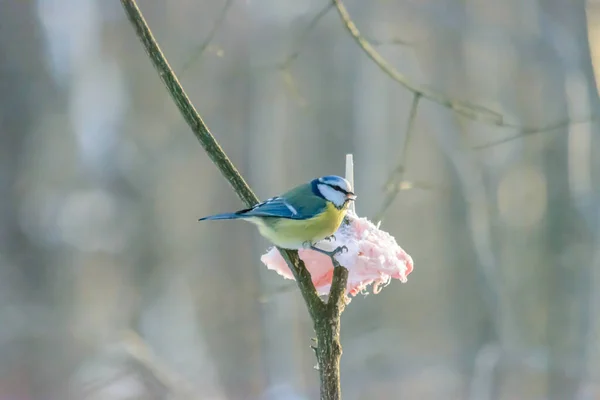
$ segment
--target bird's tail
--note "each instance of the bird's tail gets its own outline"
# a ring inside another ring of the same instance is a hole
[[[244,214],[236,213],[224,213],[222,214],[218,214],[201,218],[197,221],[210,220],[227,220],[238,219],[242,219],[246,216]]]

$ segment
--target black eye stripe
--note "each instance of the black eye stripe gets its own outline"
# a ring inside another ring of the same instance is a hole
[[[339,191],[347,195],[349,194],[349,192],[339,186],[331,184],[328,184],[328,186],[329,186],[335,190]]]

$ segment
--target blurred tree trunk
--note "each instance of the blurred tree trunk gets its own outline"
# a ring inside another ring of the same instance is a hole
[[[26,169],[31,167],[27,153],[29,141],[34,134],[50,96],[54,95],[51,80],[44,67],[42,39],[34,2],[3,2],[0,14],[0,89],[0,154],[0,293],[6,310],[12,309],[12,316],[0,314],[0,319],[9,322],[1,324],[2,336],[8,335],[8,341],[0,348],[1,368],[14,368],[12,372],[0,371],[1,376],[23,372],[26,376],[14,377],[24,382],[33,398],[50,397],[65,389],[61,385],[67,376],[68,358],[64,358],[57,362],[52,357],[52,347],[65,338],[55,329],[51,331],[49,325],[63,326],[61,313],[53,308],[58,300],[48,284],[52,277],[49,271],[53,266],[53,253],[38,246],[24,229],[23,212],[29,182],[24,177]]]
[[[0,54],[2,58],[0,65],[0,84],[4,95],[0,100],[0,191],[2,198],[0,205],[0,254],[8,258],[9,264],[14,266],[16,275],[23,279],[18,283],[25,285],[20,295],[24,295],[27,300],[48,300],[44,291],[47,268],[47,263],[40,262],[46,255],[30,239],[24,231],[19,220],[23,189],[23,183],[20,179],[23,169],[27,167],[27,142],[39,119],[46,95],[50,95],[51,80],[42,67],[44,63],[40,56],[43,51],[35,7],[30,3],[6,3],[0,14]]]
[[[589,312],[592,284],[593,253],[597,234],[597,226],[586,223],[586,219],[597,213],[597,183],[581,191],[580,176],[573,174],[570,157],[580,160],[585,155],[570,151],[570,145],[587,133],[573,126],[559,132],[557,138],[546,147],[545,164],[548,181],[548,212],[546,221],[548,262],[551,272],[548,288],[548,334],[549,356],[548,395],[550,399],[576,398],[586,375],[586,352],[589,348],[587,342],[594,318]],[[579,0],[566,3],[556,0],[545,0],[540,3],[542,23],[551,32],[550,39],[563,64],[565,75],[563,81],[564,98],[568,96],[564,109],[547,115],[561,115],[568,111],[570,116],[574,119],[598,110],[598,100],[595,81],[591,68],[591,59],[588,38],[585,0]],[[583,168],[589,171],[591,158],[598,157],[598,129],[593,125],[593,135],[597,138],[592,142],[588,142],[588,152],[592,152]],[[577,79],[584,86],[585,94],[578,90]],[[591,203],[595,212],[589,212],[585,203]]]
[[[597,210],[600,199],[600,194],[597,188],[600,187],[600,137],[598,121],[594,121],[590,124],[588,132],[584,131],[583,139],[577,147],[583,148],[587,166],[581,171],[586,183],[582,191],[585,196],[579,196],[580,211],[588,224],[593,228],[596,235],[595,239],[593,261],[591,266],[590,295],[588,312],[588,332],[585,345],[585,351],[587,370],[585,375],[589,391],[593,387],[592,382],[600,381],[600,347],[598,343],[600,335],[600,214]],[[600,2],[590,0],[587,4],[587,41],[581,40],[578,44],[587,51],[582,54],[581,65],[581,72],[585,82],[587,95],[583,97],[589,99],[589,112],[596,114],[600,108],[598,96],[598,84],[594,69],[598,71],[598,54],[600,19]],[[577,130],[571,136],[572,140],[577,138]]]

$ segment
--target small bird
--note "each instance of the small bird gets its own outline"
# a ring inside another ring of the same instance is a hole
[[[337,253],[339,248],[330,253],[314,246],[319,241],[331,238],[341,224],[346,214],[350,202],[355,200],[356,196],[352,191],[352,186],[347,180],[339,176],[327,175],[298,186],[279,196],[273,197],[250,208],[231,213],[218,214],[202,218],[198,221],[209,220],[227,220],[240,219],[256,224],[261,235],[280,248],[289,249],[309,248],[331,256]]]

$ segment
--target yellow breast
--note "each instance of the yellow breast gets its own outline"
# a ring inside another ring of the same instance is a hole
[[[310,219],[298,220],[279,218],[264,219],[254,218],[248,220],[257,225],[261,234],[270,241],[279,247],[290,249],[299,249],[303,247],[303,243],[307,241],[315,243],[335,233],[341,224],[346,213],[347,207],[339,211],[333,204],[328,203],[324,211]]]

